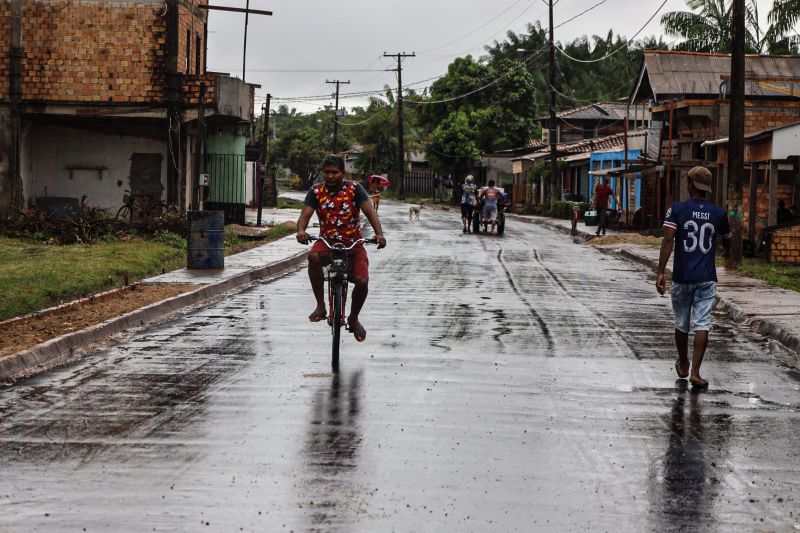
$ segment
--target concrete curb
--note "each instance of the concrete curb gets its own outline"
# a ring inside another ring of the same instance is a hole
[[[135,327],[140,327],[167,314],[191,305],[195,305],[225,292],[245,286],[255,281],[277,277],[288,272],[301,265],[306,259],[309,251],[305,250],[287,258],[240,274],[227,279],[147,306],[82,330],[64,335],[0,359],[0,383],[16,381],[73,360],[78,350],[110,336]]]

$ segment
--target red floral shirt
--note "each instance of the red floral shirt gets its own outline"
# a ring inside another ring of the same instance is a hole
[[[325,183],[315,184],[307,195],[304,203],[314,208],[318,216],[320,224],[320,235],[331,243],[338,242],[348,245],[361,238],[359,204],[369,200],[369,196],[360,184],[350,181],[343,181],[342,186],[336,191],[329,191]]]

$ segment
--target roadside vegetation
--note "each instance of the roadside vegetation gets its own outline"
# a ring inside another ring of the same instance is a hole
[[[55,245],[29,240],[0,237],[0,293],[3,297],[0,301],[0,321],[32,312],[69,300],[82,297],[123,285],[126,279],[131,282],[183,266],[185,262],[185,251],[176,246],[177,241],[167,242],[137,237],[87,244]]]
[[[785,289],[800,292],[800,266],[774,263],[765,263],[761,260],[753,260],[751,261],[746,261],[739,265],[739,269],[744,275],[762,280],[771,285]]]
[[[97,241],[92,243],[61,245],[21,238],[0,237],[0,310],[0,321],[26,314],[67,301],[91,295],[185,266],[187,245],[184,237],[168,230],[153,236],[142,237],[130,235],[111,240]],[[294,232],[293,226],[276,225],[259,238],[242,238],[229,229],[225,230],[225,256],[232,255],[261,245]]]

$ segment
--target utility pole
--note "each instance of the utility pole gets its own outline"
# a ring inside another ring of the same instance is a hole
[[[266,94],[266,101],[262,108],[262,126],[261,137],[262,145],[259,165],[257,166],[259,191],[258,196],[257,222],[257,226],[261,227],[262,217],[262,212],[265,183],[267,175],[267,165],[269,154],[269,118],[270,112],[271,94]]]
[[[244,39],[243,48],[243,58],[242,81],[245,81],[246,69],[247,32],[250,14],[269,16],[274,14],[270,11],[250,9],[249,6],[250,0],[247,0],[245,8],[241,8],[221,6],[199,5],[198,7],[202,9],[211,10],[233,12],[245,14]]]
[[[333,148],[332,153],[337,154],[338,134],[338,128],[339,124],[338,120],[339,104],[339,99],[340,85],[350,84],[349,80],[345,82],[337,80],[331,81],[326,80],[326,84],[335,84],[336,86],[335,100],[334,119],[334,131]]]
[[[743,233],[742,204],[744,164],[744,126],[745,110],[744,106],[745,88],[745,0],[734,0],[732,8],[732,38],[730,108],[728,153],[728,203],[727,207],[733,236],[730,253],[726,261],[726,268],[736,268],[742,260],[743,253],[742,242]]]
[[[402,58],[415,57],[415,53],[408,54],[402,53],[392,54],[388,54],[384,52],[383,57],[389,57],[396,58],[397,62],[397,68],[392,70],[397,71],[398,83],[398,95],[397,100],[399,136],[398,141],[399,184],[398,196],[400,200],[405,200],[405,187],[404,185],[405,167],[404,135],[403,130],[404,125],[403,120],[403,106],[402,83]]]
[[[557,130],[556,121],[555,98],[555,83],[556,75],[555,52],[553,15],[553,0],[549,0],[549,137],[551,168],[551,206],[555,201],[555,193],[558,180],[557,142],[556,135]]]
[[[206,134],[205,111],[205,106],[206,86],[204,82],[200,82],[199,89],[198,122],[198,132],[196,144],[196,154],[199,172],[192,181],[194,210],[203,210],[203,187],[200,183],[200,175],[206,175]]]

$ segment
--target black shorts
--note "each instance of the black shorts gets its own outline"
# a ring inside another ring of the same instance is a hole
[[[466,204],[462,203],[461,206],[461,212],[462,218],[464,218],[471,219],[475,206],[473,205]]]

